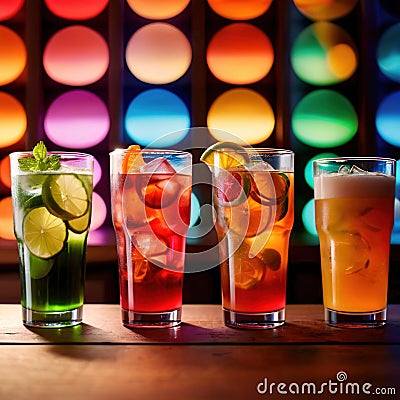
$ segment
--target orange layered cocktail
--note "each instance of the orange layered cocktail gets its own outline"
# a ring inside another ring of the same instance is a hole
[[[221,142],[207,149],[201,159],[209,165],[213,176],[213,201],[216,218],[215,225],[219,241],[223,306],[226,325],[247,328],[266,328],[278,326],[284,322],[284,314],[286,299],[286,283],[289,239],[293,223],[294,178],[293,167],[293,153],[287,150],[243,148],[232,143]]]

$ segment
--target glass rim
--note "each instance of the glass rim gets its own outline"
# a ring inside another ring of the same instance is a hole
[[[360,156],[351,156],[349,157],[340,157],[324,158],[313,160],[313,163],[317,164],[320,163],[325,163],[330,162],[337,163],[349,161],[363,161],[368,162],[368,161],[396,163],[396,159],[385,157],[380,157],[368,156],[364,157]]]
[[[143,149],[133,150],[134,151],[140,152],[146,154],[156,154],[154,155],[160,154],[160,155],[164,154],[171,155],[192,156],[192,155],[189,151],[170,149],[158,149],[147,148]],[[127,149],[118,148],[108,153],[110,156],[115,155],[120,155],[132,151]]]
[[[88,153],[79,152],[75,151],[68,151],[62,150],[64,151],[47,151],[46,155],[60,155],[62,159],[63,158],[86,158],[88,157],[94,159],[94,156]],[[10,157],[13,156],[17,157],[22,156],[33,156],[33,152],[32,150],[26,151],[19,151],[13,152],[9,154]]]

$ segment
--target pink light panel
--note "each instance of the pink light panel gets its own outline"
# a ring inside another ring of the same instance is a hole
[[[91,147],[101,142],[107,136],[110,125],[110,119],[107,107],[101,99],[95,94],[85,90],[80,90],[76,89],[65,93],[56,98],[50,106],[47,111],[44,122],[44,128],[47,135],[54,143],[60,146],[68,148],[86,148]]]

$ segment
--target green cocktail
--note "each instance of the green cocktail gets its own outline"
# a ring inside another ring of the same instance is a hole
[[[31,152],[19,152],[10,154],[11,166],[13,210],[15,235],[17,239],[20,264],[21,300],[23,311],[23,321],[25,325],[44,327],[58,327],[76,325],[82,321],[82,310],[84,298],[84,285],[86,261],[86,245],[91,215],[93,171],[93,157],[86,154],[69,152],[47,153],[42,142]]]

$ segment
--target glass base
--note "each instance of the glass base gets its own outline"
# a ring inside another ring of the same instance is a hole
[[[181,322],[181,308],[174,310],[165,312],[149,313],[145,313],[137,312],[130,310],[121,309],[122,313],[122,321],[124,326],[132,328],[168,328],[178,326]]]
[[[278,327],[284,324],[285,320],[285,308],[273,312],[263,313],[245,313],[233,311],[227,309],[223,309],[225,325],[231,327],[235,328],[250,329],[269,329]]]
[[[382,310],[371,312],[345,312],[332,310],[328,308],[325,308],[325,320],[328,325],[337,327],[348,328],[370,328],[379,327],[385,325],[386,321],[386,308]]]
[[[83,306],[78,307],[78,308],[66,311],[52,312],[37,311],[29,309],[22,307],[22,312],[23,324],[30,327],[47,328],[58,328],[74,326],[79,324],[82,322]]]

